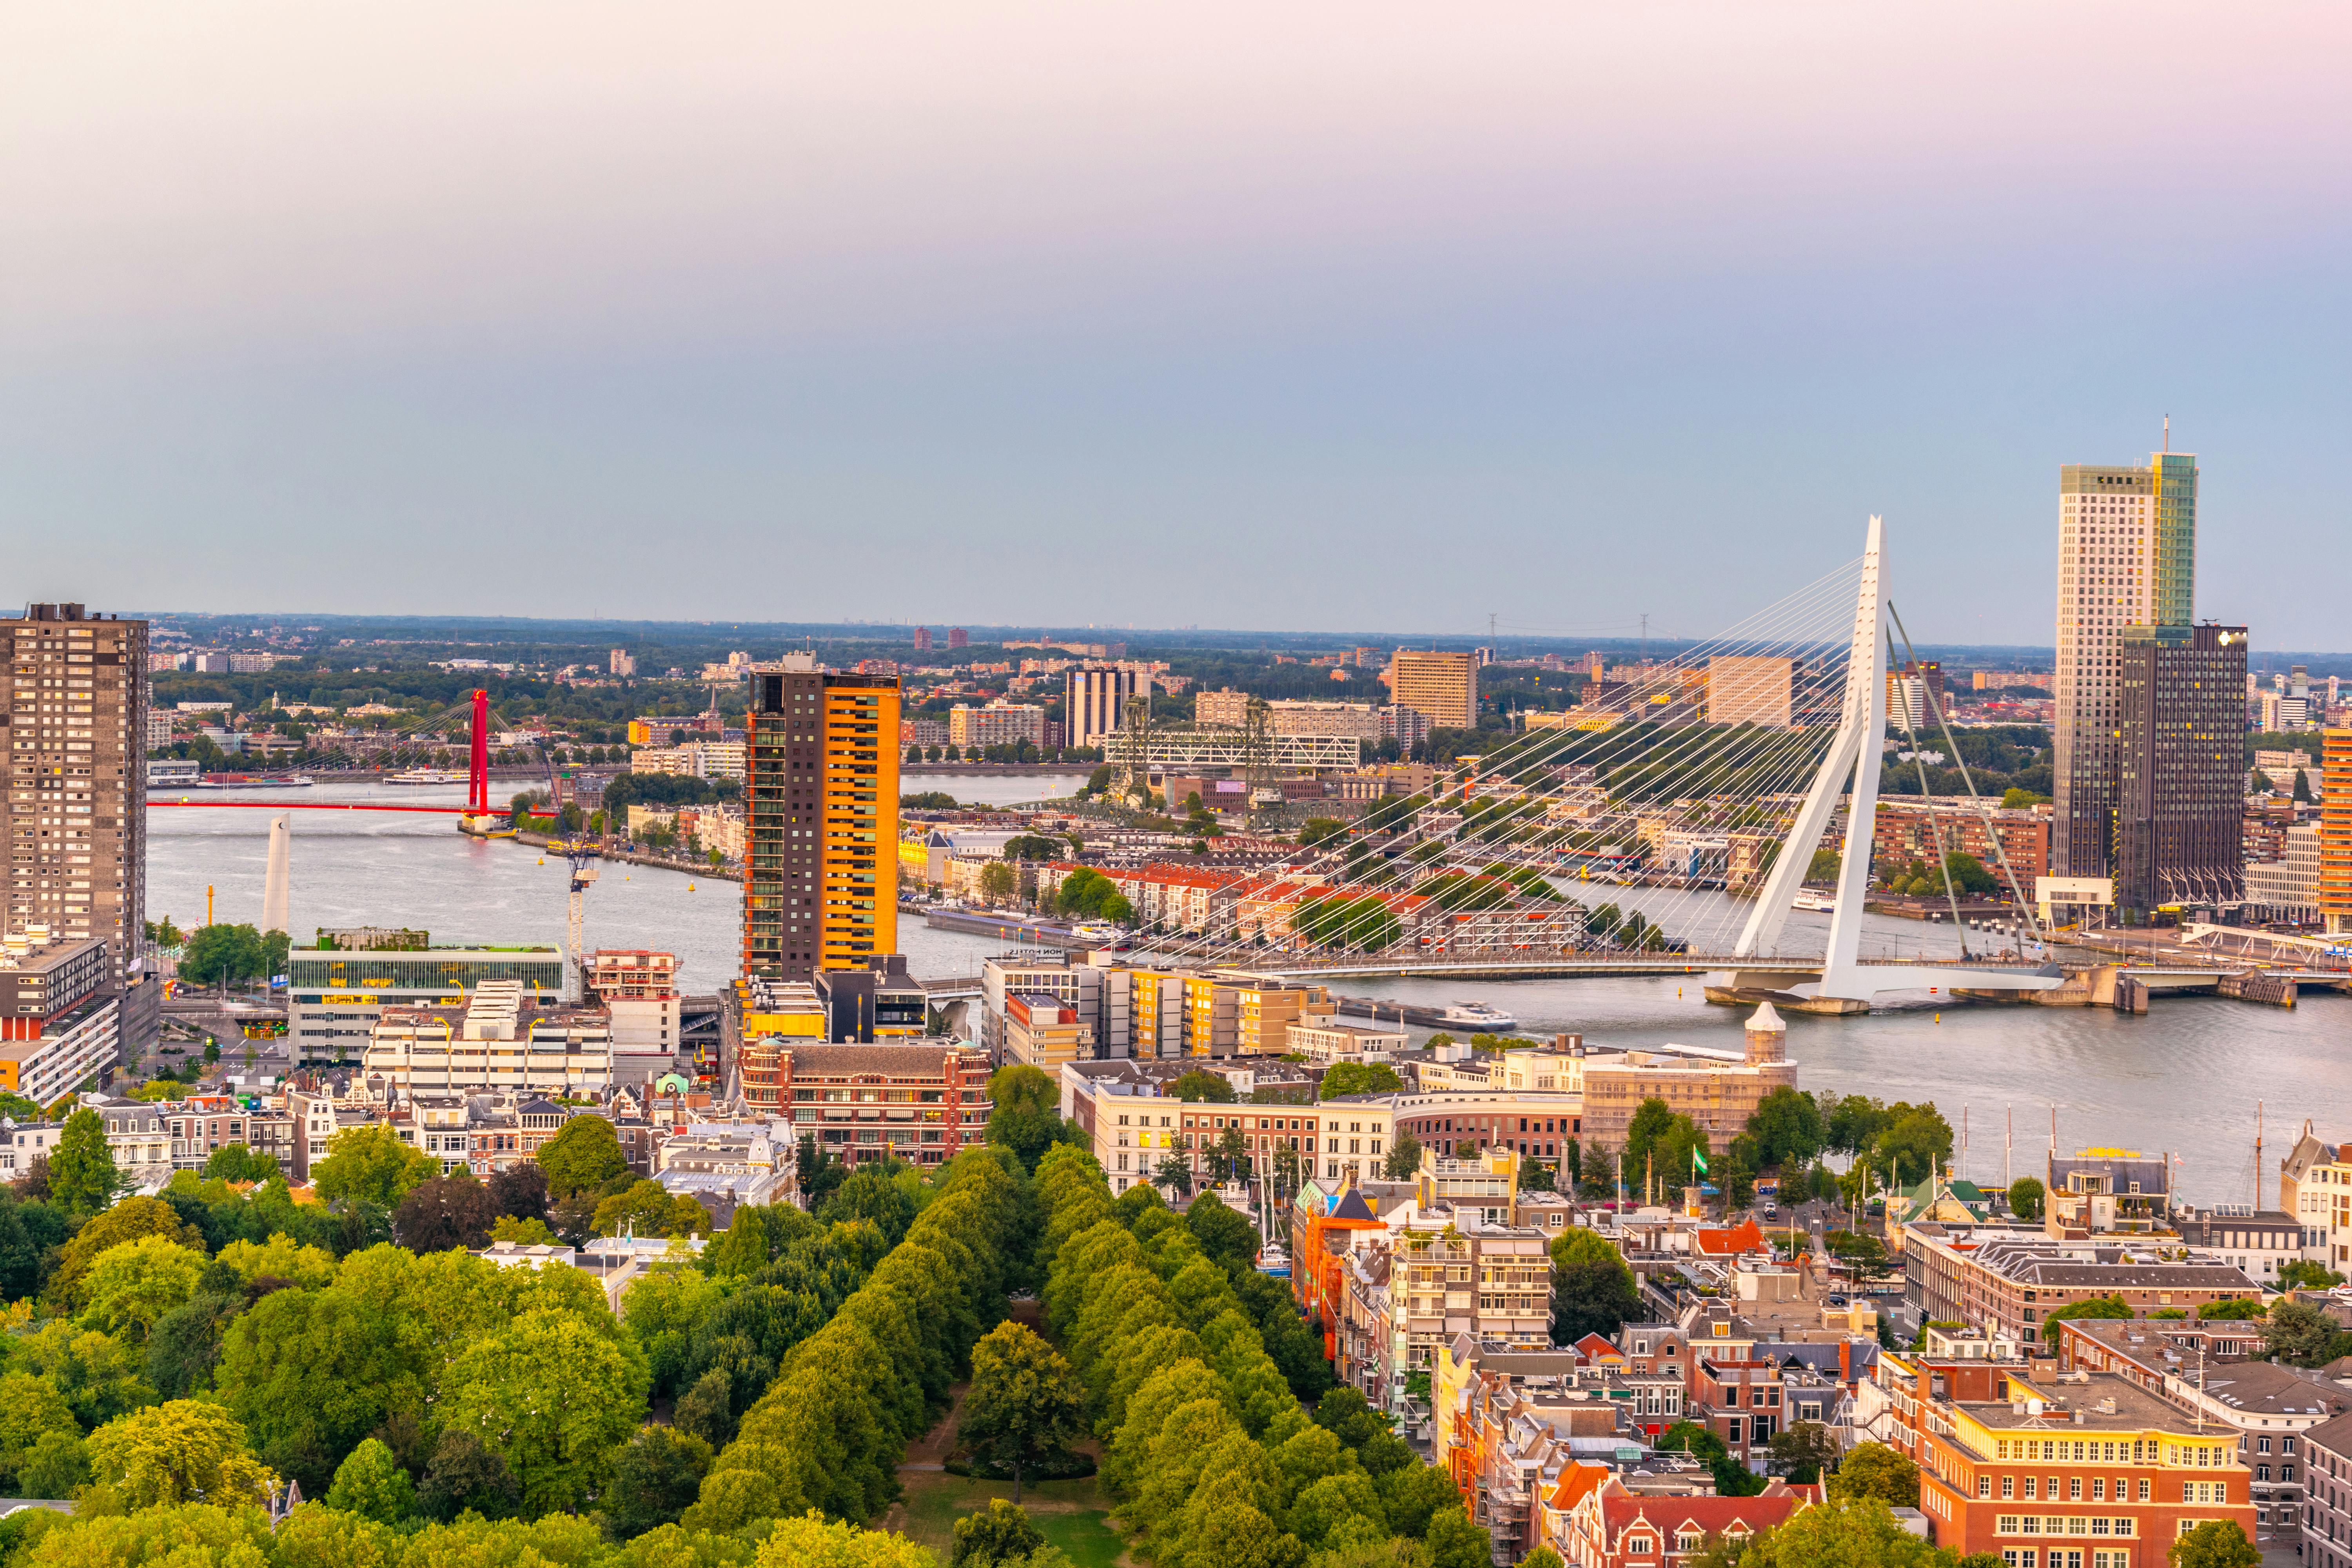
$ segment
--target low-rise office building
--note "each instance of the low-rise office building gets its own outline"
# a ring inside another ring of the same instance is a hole
[[[121,997],[113,984],[114,967],[105,938],[67,936],[34,923],[0,940],[0,1089],[47,1106],[70,1090],[109,1075],[121,1052]]]
[[[2062,1240],[2023,1233],[1967,1238],[1936,1233],[1941,1227],[1921,1225],[1906,1234],[1906,1268],[1916,1257],[1918,1266],[1906,1284],[1916,1284],[1924,1321],[1958,1321],[2023,1342],[2037,1340],[2052,1310],[2096,1297],[2119,1297],[2138,1318],[2173,1308],[2191,1313],[2207,1302],[2259,1298],[2262,1289],[2241,1269],[2218,1263],[2165,1261],[2156,1245]]]
[[[461,1008],[475,988],[487,982],[512,982],[534,999],[551,1003],[562,995],[565,979],[563,956],[553,947],[431,948],[425,931],[320,931],[319,947],[296,949],[289,954],[289,1030],[297,1061],[349,1059],[362,1053],[386,1008],[425,1005]]]
[[[1743,1057],[1682,1047],[1641,1051],[1584,1052],[1576,1084],[1581,1094],[1581,1135],[1589,1145],[1612,1152],[1622,1148],[1633,1117],[1646,1100],[1662,1100],[1719,1142],[1741,1133],[1761,1100],[1779,1088],[1797,1086],[1797,1065],[1786,1057],[1786,1027],[1768,1002],[1748,1019]]]
[[[530,1005],[520,981],[487,980],[478,983],[465,1006],[384,1007],[371,1033],[362,1060],[366,1075],[405,1092],[533,1091],[567,1096],[600,1095],[614,1082],[610,1016],[604,1008]]]

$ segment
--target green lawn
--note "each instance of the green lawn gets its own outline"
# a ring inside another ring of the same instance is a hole
[[[1119,1563],[1125,1542],[1108,1522],[1108,1507],[1095,1478],[1024,1485],[1023,1503],[1036,1528],[1080,1568],[1113,1568]],[[975,1480],[938,1472],[902,1472],[903,1499],[884,1522],[945,1556],[953,1544],[952,1526],[957,1519],[985,1507],[992,1498],[1011,1498],[1011,1483]]]

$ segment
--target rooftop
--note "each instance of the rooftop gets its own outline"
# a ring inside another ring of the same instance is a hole
[[[1956,1406],[1990,1430],[2042,1432],[2179,1430],[2193,1419],[2173,1403],[2148,1393],[2124,1376],[2112,1373],[2086,1373],[2060,1384],[2031,1384],[2013,1378],[2010,1386],[2023,1396],[2008,1401],[1957,1402]]]

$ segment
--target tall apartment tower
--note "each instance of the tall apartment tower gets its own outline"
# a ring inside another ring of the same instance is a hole
[[[1072,747],[1104,746],[1121,722],[1127,700],[1135,696],[1150,696],[1150,677],[1134,668],[1110,665],[1078,667],[1067,671],[1066,678],[1066,742]]]
[[[2123,731],[2123,633],[2128,626],[2189,628],[2193,609],[2198,471],[2194,454],[2155,453],[2147,468],[2063,466],[2055,677],[2053,875],[2099,877],[2115,874]]]
[[[1476,662],[1472,651],[1416,651],[1399,648],[1392,657],[1389,673],[1392,701],[1424,714],[1435,728],[1474,728],[1476,712]]]
[[[865,969],[872,958],[896,952],[900,688],[898,677],[840,673],[821,668],[810,655],[754,666],[747,735],[747,858],[742,929],[744,974],[809,983],[820,970]]]
[[[5,928],[21,933],[29,923],[45,924],[55,938],[106,940],[116,978],[128,978],[143,952],[144,910],[148,623],[88,615],[80,604],[33,604],[9,629],[12,701],[5,717],[11,876]]]
[[[932,631],[928,626],[915,627],[913,635],[913,645],[916,651],[929,651],[932,647]]]
[[[2235,901],[2243,896],[2242,797],[2244,778],[2242,693],[2247,642],[2245,628],[2204,624],[2191,627],[2137,626],[2126,628],[2122,637],[2115,903],[2134,924],[2158,908]]]
[[[2322,736],[2323,759],[2319,904],[2326,931],[2331,934],[2352,931],[2352,729],[2327,729]]]

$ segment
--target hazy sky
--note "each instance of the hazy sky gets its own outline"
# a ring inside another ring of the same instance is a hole
[[[43,4],[0,0],[0,596],[181,608],[1350,627],[1523,631],[1704,635],[1856,553],[1867,512],[1888,516],[1895,598],[1922,641],[2049,641],[2059,464],[2146,460],[2165,414],[2204,469],[2199,613],[2252,623],[2256,647],[2352,648],[2346,620],[2352,12],[2338,5],[2058,5],[1100,4]]]

